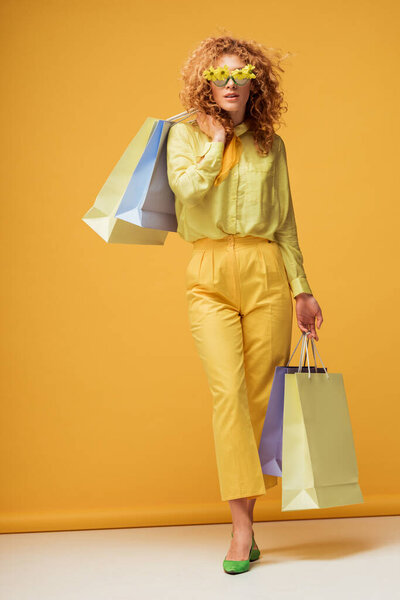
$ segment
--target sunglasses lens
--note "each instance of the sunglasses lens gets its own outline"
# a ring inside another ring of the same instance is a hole
[[[212,82],[218,87],[224,87],[227,83],[229,79],[228,77],[227,79],[221,80],[216,80]],[[235,79],[234,81],[238,86],[242,86],[246,85],[249,81],[249,79],[248,78],[244,78],[242,79]]]
[[[224,87],[226,85],[227,81],[227,79],[223,80],[215,80],[213,83],[218,87]]]

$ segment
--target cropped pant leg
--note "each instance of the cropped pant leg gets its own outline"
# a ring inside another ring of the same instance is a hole
[[[257,248],[264,276],[261,285],[254,285],[254,278],[247,278],[242,272],[241,283],[243,292],[242,299],[242,325],[246,382],[249,411],[257,447],[259,447],[276,365],[285,365],[289,361],[292,329],[293,305],[291,292],[279,246],[274,242],[270,243],[264,241],[258,244]],[[266,489],[277,485],[277,477],[263,474]],[[246,268],[245,253],[239,252],[239,267],[243,272]]]
[[[258,449],[274,373],[275,366],[285,364],[289,357],[292,320],[292,305],[291,294],[279,248],[275,242],[252,236],[229,235],[221,240],[202,238],[193,243],[193,252],[186,271],[186,288],[190,326],[197,350],[205,369],[213,402],[212,422],[220,490],[222,500],[264,495],[267,489],[277,484],[277,478],[262,473]]]

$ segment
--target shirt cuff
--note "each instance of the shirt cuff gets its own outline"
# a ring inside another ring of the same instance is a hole
[[[290,286],[294,297],[301,293],[305,293],[312,294],[312,292],[307,280],[305,276],[301,276],[299,277],[294,279],[290,281]]]
[[[223,155],[225,143],[222,141],[212,141],[207,144],[206,149],[203,155],[199,158],[196,166],[198,168],[212,171],[212,170],[216,169],[218,173],[221,166]]]

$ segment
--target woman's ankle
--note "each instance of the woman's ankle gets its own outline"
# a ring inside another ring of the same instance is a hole
[[[237,532],[252,531],[252,524],[250,520],[248,521],[241,521],[234,523],[232,523],[232,529],[234,535],[236,531]]]

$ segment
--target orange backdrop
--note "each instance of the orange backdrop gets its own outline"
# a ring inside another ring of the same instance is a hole
[[[289,109],[279,133],[285,140],[300,241],[309,282],[325,316],[317,348],[330,372],[343,372],[352,421],[364,503],[348,507],[281,513],[280,485],[256,503],[255,519],[262,520],[400,514],[399,398],[397,360],[399,290],[398,109],[398,3],[392,2],[268,2],[254,0],[248,9],[241,2],[204,0],[194,12],[183,0],[147,3],[103,0],[1,2],[2,203],[1,384],[1,532],[114,527],[230,521],[229,505],[220,501],[211,425],[211,396],[189,329],[183,276],[192,246],[170,232],[164,246],[107,245],[81,219],[146,116],[166,118],[183,110],[178,98],[181,64],[202,38],[221,33],[222,26],[230,33],[295,53],[287,62],[283,83]],[[301,335],[294,320],[293,342]]]

